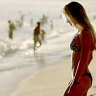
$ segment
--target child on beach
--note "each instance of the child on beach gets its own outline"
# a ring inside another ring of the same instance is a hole
[[[87,93],[90,88],[91,88],[92,84],[92,76],[88,67],[90,64],[93,58],[93,52],[95,48],[95,42],[96,40],[93,26],[92,26],[88,17],[84,8],[80,3],[76,2],[72,2],[68,3],[68,4],[64,6],[63,13],[65,16],[67,20],[67,24],[68,22],[69,24],[77,29],[77,33],[74,37],[70,45],[71,50],[73,51],[72,56],[72,69],[73,75],[71,81],[69,83],[68,87],[64,93],[64,95],[62,96],[87,96]]]
[[[44,41],[45,39],[45,35],[46,33],[42,28],[41,33],[41,40]]]

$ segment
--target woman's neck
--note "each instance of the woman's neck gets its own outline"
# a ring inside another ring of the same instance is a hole
[[[84,28],[78,24],[76,24],[75,27],[78,31],[79,32],[81,32]]]

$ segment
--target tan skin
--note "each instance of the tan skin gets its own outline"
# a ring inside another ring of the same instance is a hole
[[[69,91],[71,95],[72,96],[87,96],[87,92],[88,90],[91,86],[91,82],[89,77],[87,76],[82,77],[80,76],[84,73],[89,73],[89,71],[88,67],[92,59],[92,52],[93,54],[92,47],[92,39],[90,34],[86,29],[81,26],[77,26],[79,25],[74,21],[71,19],[70,18],[66,13],[65,15],[67,19],[67,24],[68,22],[71,26],[75,26],[79,31],[77,34],[76,40],[77,44],[81,47],[81,49],[78,53],[78,51],[73,51],[72,56],[72,63],[73,77],[76,73],[76,75],[74,79],[75,79],[76,82],[78,82],[78,84],[73,84],[74,80],[70,80],[72,81],[73,81],[73,82],[69,84],[69,86],[65,92],[63,96],[70,96],[68,95],[68,91]],[[79,66],[77,72],[77,74],[76,72],[77,66],[79,62]],[[72,83],[72,87],[71,85]],[[69,90],[70,88],[70,91]]]
[[[78,80],[80,76],[79,75],[81,75],[83,73],[88,73],[89,72],[88,68],[88,64],[89,66],[91,59],[92,61],[92,43],[90,34],[87,32],[85,31],[87,30],[83,30],[82,33],[81,31],[79,35],[78,33],[78,39],[80,40],[81,37],[81,51],[79,52],[73,51],[72,58],[72,65],[74,70],[75,70],[79,61],[80,61],[79,65],[80,64],[77,75],[75,79],[77,79]]]

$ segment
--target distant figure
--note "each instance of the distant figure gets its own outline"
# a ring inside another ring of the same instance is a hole
[[[42,28],[41,33],[41,39],[43,42],[45,38],[45,34],[46,34],[44,30]]]
[[[51,19],[50,23],[50,27],[52,31],[53,29],[53,21]]]
[[[41,46],[40,33],[40,22],[37,22],[37,26],[35,27],[33,36],[35,37],[33,37],[34,41],[34,51],[35,51],[37,46],[37,42],[39,42],[39,48]]]
[[[8,34],[10,39],[13,39],[13,32],[15,29],[15,27],[14,22],[13,24],[10,20],[8,21],[9,25],[9,33]]]
[[[30,25],[33,26],[33,18],[30,18]]]

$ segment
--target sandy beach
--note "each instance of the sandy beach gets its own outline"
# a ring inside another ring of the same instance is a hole
[[[62,96],[64,92],[65,88],[66,89],[69,79],[70,81],[71,75],[71,56],[66,56],[68,57],[65,57],[60,61],[55,64],[49,66],[45,68],[38,70],[40,71],[34,72],[34,73],[23,80],[17,85],[17,89],[10,95],[13,96]],[[96,96],[96,75],[95,71],[96,69],[95,65],[96,61],[95,56],[96,58],[96,52],[94,52],[94,58],[91,63],[89,67],[93,77],[93,84],[91,88],[88,93],[88,96]]]

